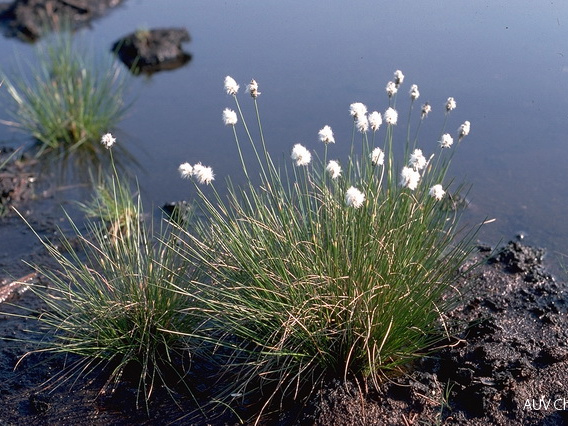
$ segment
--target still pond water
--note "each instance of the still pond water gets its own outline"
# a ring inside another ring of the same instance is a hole
[[[487,219],[496,219],[482,230],[481,240],[493,244],[524,231],[530,243],[548,247],[550,253],[568,254],[568,190],[565,183],[568,163],[568,1],[454,1],[421,2],[410,0],[393,2],[362,0],[353,3],[342,0],[310,1],[128,0],[83,32],[98,48],[107,50],[119,38],[139,28],[186,27],[193,40],[184,46],[193,58],[184,68],[135,78],[132,91],[136,96],[134,107],[116,132],[120,142],[144,167],[138,176],[145,200],[157,208],[165,202],[190,198],[193,194],[189,182],[181,180],[176,169],[181,162],[201,162],[214,168],[218,185],[229,175],[238,180],[239,164],[230,129],[223,126],[220,114],[225,107],[235,108],[232,99],[223,92],[223,78],[231,74],[243,87],[254,77],[259,83],[262,94],[259,100],[269,148],[274,157],[285,162],[293,144],[300,142],[313,151],[323,151],[316,132],[327,123],[334,129],[337,143],[329,150],[336,159],[347,157],[352,123],[347,110],[352,102],[362,102],[382,112],[388,105],[384,87],[397,68],[407,75],[399,94],[399,135],[403,136],[407,111],[406,97],[411,84],[418,84],[421,95],[419,103],[428,101],[434,109],[421,131],[420,144],[426,153],[433,153],[443,120],[443,104],[450,95],[457,100],[457,109],[451,114],[447,129],[453,132],[465,119],[473,123],[470,135],[461,143],[450,174],[472,184],[467,222],[473,223]],[[4,65],[16,55],[26,57],[33,48],[17,40],[2,38],[0,44]],[[8,128],[0,127],[0,140],[20,140]]]

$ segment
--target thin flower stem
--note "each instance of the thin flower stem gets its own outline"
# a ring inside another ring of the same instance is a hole
[[[388,171],[387,172],[387,198],[390,194],[390,191],[394,189],[393,174],[393,164],[394,160],[393,159],[394,155],[392,147],[393,133],[393,125],[387,123],[387,129],[385,137],[385,155],[387,162]]]
[[[445,131],[448,119],[449,113],[447,112],[446,111],[443,124],[442,129],[440,133],[440,139],[439,137],[440,141],[442,136],[445,132]]]
[[[276,172],[275,166],[274,165],[267,150],[260,116],[259,111],[257,99],[253,98],[259,131],[261,140],[262,148],[264,152],[266,162],[269,169],[271,173],[271,176],[274,176]]]
[[[380,177],[378,183],[378,187],[377,194],[380,194],[380,191],[381,189],[384,176],[385,168],[383,163],[383,165],[379,167],[381,167],[381,172]]]
[[[405,149],[404,158],[408,158],[409,153],[411,148],[410,147],[410,137],[411,119],[414,101],[414,99],[412,99],[410,105],[408,114],[407,125],[407,133]]]
[[[236,105],[240,117],[248,137],[251,145],[253,149],[261,170],[262,175],[267,182],[268,180],[267,175],[264,168],[263,164],[261,160],[257,149],[253,139],[249,130],[245,119],[241,109],[240,104],[236,95],[233,95]]]
[[[356,119],[354,118],[352,130],[351,146],[350,148],[349,163],[347,171],[347,176],[350,177],[352,176],[354,157],[354,141],[356,129]]]
[[[326,170],[327,162],[328,148],[328,144],[326,143],[324,143],[324,155],[322,176],[323,188],[326,188],[327,186],[326,181],[327,183],[327,175]]]
[[[421,118],[418,123],[413,142],[412,147],[412,152],[416,147],[419,133],[423,120],[422,118]]]
[[[258,126],[259,126],[259,130],[261,141],[262,147],[265,153],[267,152],[264,136],[260,117],[257,99],[253,98],[257,120]]]
[[[243,157],[242,152],[239,141],[235,126],[236,125],[232,125],[232,128],[236,144],[238,150],[239,156],[245,177],[247,178],[247,181],[251,181],[250,180],[247,170],[246,164]]]
[[[372,175],[372,170],[373,170],[372,166],[368,160],[371,150],[369,145],[369,141],[367,132],[364,132],[362,138],[362,149],[361,154],[362,172],[361,176],[367,179]]]
[[[113,170],[114,176],[117,177],[118,175],[118,174],[115,163],[113,156],[113,152],[112,149],[109,149],[110,158]]]
[[[442,181],[445,179],[450,165],[454,155],[455,155],[456,149],[454,146],[451,150],[449,154],[442,164],[442,170],[440,171],[439,180]]]

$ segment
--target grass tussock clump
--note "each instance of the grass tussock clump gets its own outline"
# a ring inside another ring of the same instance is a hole
[[[129,186],[120,180],[116,173],[101,184],[87,210],[98,218],[87,221],[87,230],[83,232],[70,218],[74,236],[55,243],[43,241],[45,247],[57,262],[59,269],[53,270],[37,266],[38,271],[48,279],[49,287],[33,285],[32,289],[48,306],[38,319],[48,330],[46,336],[41,339],[42,348],[38,352],[71,353],[81,355],[81,361],[73,368],[61,373],[70,378],[74,373],[86,375],[102,366],[109,375],[106,390],[111,389],[127,376],[138,378],[139,396],[146,406],[156,385],[168,387],[182,384],[186,366],[183,362],[190,353],[185,336],[197,325],[197,320],[188,313],[181,313],[190,303],[190,297],[177,291],[184,287],[188,276],[187,265],[168,246],[167,239],[169,234],[167,230],[155,231],[144,220],[140,197],[132,197]]]
[[[441,207],[449,191],[459,192],[460,187],[450,188],[444,180],[455,148],[454,138],[444,130],[456,100],[448,98],[440,141],[429,145],[432,155],[425,156],[417,146],[417,137],[411,138],[411,119],[399,135],[396,96],[404,77],[398,70],[394,80],[387,85],[388,107],[383,113],[371,112],[361,103],[352,103],[353,134],[350,158],[344,161],[333,158],[334,134],[328,125],[319,131],[323,161],[312,160],[312,152],[298,143],[291,149],[291,167],[277,168],[267,150],[259,113],[258,85],[254,80],[246,87],[253,100],[259,137],[254,138],[242,112],[238,97],[239,86],[230,76],[225,79],[225,90],[236,102],[236,111],[227,108],[223,113],[224,123],[232,130],[247,182],[238,188],[229,182],[229,199],[219,196],[213,185],[214,170],[201,164],[183,163],[178,171],[195,182],[204,214],[187,233],[179,251],[197,269],[201,301],[211,315],[210,327],[225,331],[218,343],[234,350],[228,362],[234,371],[240,371],[233,387],[226,391],[233,397],[267,386],[285,396],[294,395],[305,385],[310,389],[327,375],[354,378],[378,383],[385,373],[424,354],[445,336],[444,314],[459,296],[453,287],[460,266],[470,252],[475,229],[457,236],[459,211]],[[239,134],[244,134],[252,146],[261,183],[256,185],[249,176],[250,163],[243,158]],[[458,128],[455,138],[458,143],[469,133],[469,121]],[[395,160],[395,141],[405,146],[403,164]],[[419,95],[418,88],[413,84],[410,93],[410,114]],[[426,119],[432,108],[428,103],[422,105],[419,124]],[[198,184],[212,185],[211,191],[203,191]]]
[[[28,132],[45,148],[64,148],[68,149],[87,146],[92,150],[97,149],[100,135],[113,128],[124,116],[128,108],[124,98],[128,83],[126,71],[116,61],[110,53],[97,55],[86,45],[73,41],[72,35],[68,32],[55,33],[38,43],[35,61],[19,71],[15,77],[4,72],[2,76],[5,85],[8,101],[7,109],[13,120],[3,122]]]

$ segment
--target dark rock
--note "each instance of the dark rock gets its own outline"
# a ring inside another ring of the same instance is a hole
[[[30,41],[34,41],[41,37],[47,28],[57,29],[69,24],[73,30],[86,25],[92,20],[103,15],[107,10],[120,4],[124,0],[16,0],[9,4],[0,4],[0,21],[6,29],[6,35],[10,37],[18,37]]]
[[[175,202],[171,202],[165,203],[162,207],[163,212],[168,215],[171,220],[179,225],[183,225],[184,226],[191,222],[191,219],[194,213],[194,209],[192,205],[185,201],[179,201]]]
[[[179,28],[139,30],[122,38],[113,44],[112,49],[119,57],[123,63],[135,72],[151,73],[167,69],[173,69],[184,65],[191,59],[191,55],[183,51],[181,47],[181,43],[190,41],[190,36],[186,29]]]

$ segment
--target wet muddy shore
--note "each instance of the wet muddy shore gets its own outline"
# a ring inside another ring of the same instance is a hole
[[[376,390],[354,382],[347,383],[331,380],[321,389],[315,389],[309,397],[290,402],[264,419],[262,424],[373,425],[427,424],[497,425],[526,424],[559,425],[568,423],[568,286],[548,273],[543,262],[544,251],[513,240],[497,251],[481,244],[472,262],[480,262],[480,266],[465,276],[459,287],[464,289],[463,303],[448,316],[448,323],[456,320],[468,325],[466,330],[458,333],[439,350],[415,363],[410,369],[388,379]],[[165,389],[156,389],[149,414],[142,408],[136,409],[136,383],[130,383],[127,378],[112,394],[101,394],[100,390],[105,380],[104,369],[98,368],[84,379],[61,382],[61,374],[73,366],[77,358],[63,354],[34,354],[21,359],[25,353],[35,348],[34,341],[43,337],[33,316],[40,314],[44,307],[31,291],[14,291],[0,309],[0,350],[0,425],[81,424],[239,424],[239,418],[230,411],[203,414],[199,411],[195,400],[181,389],[174,388],[177,406]],[[41,235],[57,235],[62,221],[54,205],[58,200],[36,180],[32,161],[25,167],[14,161],[2,173],[3,194],[19,194],[2,198],[6,209],[15,204]],[[33,271],[25,262],[48,264],[51,260],[23,220],[11,211],[0,219],[0,275],[2,286]],[[189,380],[196,382],[194,395],[200,403],[206,403],[210,366],[193,359]],[[246,401],[234,411],[243,418],[254,414],[255,406]],[[6,191],[9,177],[15,189]],[[19,318],[8,314],[29,315],[33,318]],[[39,276],[40,285],[50,285]]]

